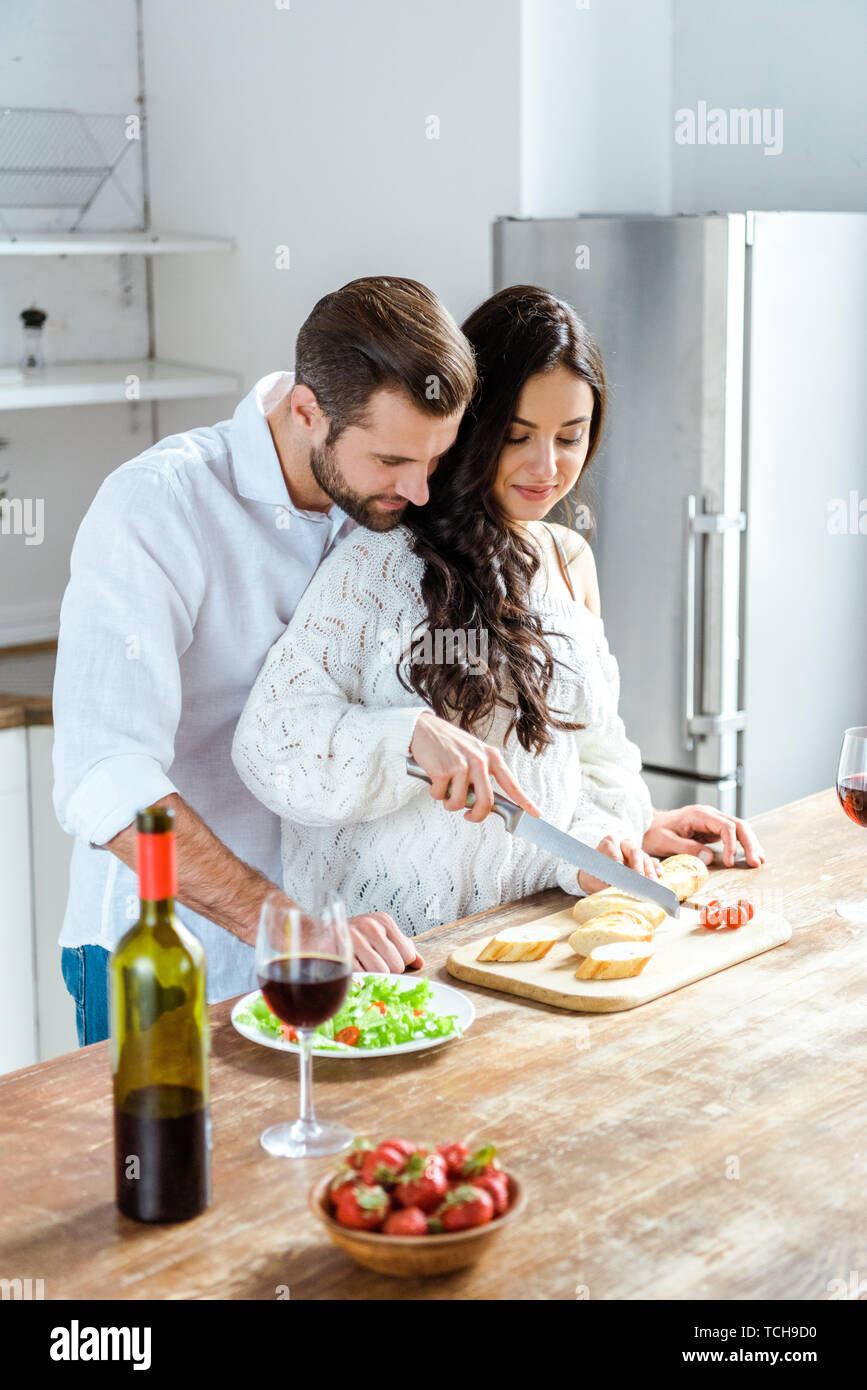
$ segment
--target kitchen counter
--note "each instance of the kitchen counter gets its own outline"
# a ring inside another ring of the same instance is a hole
[[[867,1267],[867,1236],[860,1218],[867,1108],[867,931],[835,915],[835,900],[867,894],[867,837],[845,817],[832,789],[754,818],[769,861],[761,870],[712,870],[722,890],[746,892],[786,915],[794,928],[791,942],[630,1012],[581,1016],[467,985],[479,1015],[463,1040],[401,1058],[315,1061],[315,1095],[322,1114],[378,1137],[492,1139],[528,1189],[529,1206],[477,1266],[439,1279],[400,1282],[362,1270],[333,1246],[306,1207],[308,1188],[333,1160],[273,1160],[258,1146],[265,1125],[295,1116],[298,1094],[296,1060],[246,1041],[230,1026],[230,1001],[211,1006],[214,1204],[202,1217],[178,1227],[146,1227],[120,1217],[113,1203],[109,1044],[102,1043],[0,1078],[4,1199],[0,1213],[0,1276],[45,1278],[45,1299],[266,1299],[288,1284],[292,1299],[826,1299],[831,1281]],[[455,944],[566,905],[566,895],[554,890],[423,935],[421,947],[430,977],[448,980],[444,961]]]
[[[56,659],[56,642],[41,642],[23,646],[0,648],[0,729],[34,725],[52,725],[52,692]]]

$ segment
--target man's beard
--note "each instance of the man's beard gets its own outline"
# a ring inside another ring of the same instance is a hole
[[[383,511],[375,506],[376,496],[365,497],[350,488],[336,460],[333,449],[325,445],[311,450],[310,467],[317,484],[349,517],[367,529],[383,532],[393,529],[401,523],[405,508]]]

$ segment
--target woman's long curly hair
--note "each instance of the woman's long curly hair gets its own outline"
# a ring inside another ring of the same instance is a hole
[[[541,754],[551,743],[550,729],[571,730],[583,727],[548,707],[548,697],[556,663],[539,616],[530,608],[530,587],[540,565],[538,554],[518,530],[511,527],[492,494],[500,459],[525,382],[532,376],[564,366],[589,385],[594,398],[585,468],[597,450],[604,419],[606,392],[602,360],[594,340],[571,306],[541,289],[522,285],[503,289],[479,306],[461,327],[476,353],[479,383],[453,445],[431,478],[429,503],[422,507],[408,506],[404,519],[415,552],[424,562],[422,590],[429,632],[487,633],[486,662],[472,660],[465,647],[452,649],[455,660],[398,663],[398,672],[404,687],[418,693],[438,715],[474,732],[498,707],[509,712],[507,739],[514,730],[523,749]]]

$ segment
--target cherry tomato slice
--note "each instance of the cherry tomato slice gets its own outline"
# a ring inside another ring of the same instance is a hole
[[[709,929],[715,929],[721,926],[723,921],[723,912],[719,900],[713,900],[706,905],[702,907],[700,911],[700,921],[703,926]]]

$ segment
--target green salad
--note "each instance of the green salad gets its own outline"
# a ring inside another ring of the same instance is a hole
[[[455,1015],[439,1015],[429,1007],[434,992],[429,980],[423,977],[408,989],[382,975],[370,974],[360,981],[352,979],[344,1004],[335,1016],[324,1023],[311,1035],[313,1048],[345,1053],[360,1050],[373,1050],[428,1038],[460,1036],[462,1031]],[[237,1022],[254,1027],[267,1037],[295,1041],[295,1033],[272,1012],[260,993],[249,1005],[237,1014]]]

